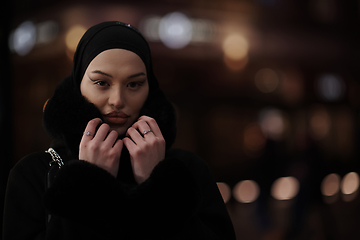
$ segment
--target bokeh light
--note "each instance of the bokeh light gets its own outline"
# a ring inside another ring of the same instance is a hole
[[[255,84],[258,89],[262,92],[264,93],[268,93],[272,92],[278,88],[280,82],[279,75],[273,69],[267,68],[265,68],[258,71],[255,76]]]
[[[298,194],[299,188],[299,183],[297,179],[293,177],[284,177],[277,179],[273,184],[271,188],[271,194],[275,199],[280,200],[289,200],[293,198]]]
[[[198,43],[207,42],[211,42],[213,39],[216,29],[216,28],[213,22],[207,19],[192,19],[193,31],[192,42]]]
[[[350,172],[343,177],[341,184],[341,192],[344,194],[352,194],[356,192],[354,191],[357,191],[359,187],[359,175],[355,172]]]
[[[285,120],[281,111],[277,109],[263,109],[259,114],[259,120],[261,128],[264,134],[269,138],[275,140],[281,140],[283,136],[285,129],[285,124],[286,126]]]
[[[85,33],[86,29],[84,26],[80,25],[73,25],[67,32],[65,38],[65,42],[67,47],[71,52],[75,52],[77,45],[81,38],[84,33]]]
[[[340,188],[340,181],[341,179],[339,175],[335,173],[331,173],[324,178],[321,184],[321,191],[324,196],[333,196],[339,192]]]
[[[184,47],[190,43],[207,43],[212,41],[215,33],[215,26],[211,20],[199,18],[200,19],[188,19],[187,16],[181,13],[176,12],[167,15],[163,17],[156,15],[151,15],[144,17],[141,21],[139,25],[140,30],[149,41],[161,41],[169,47],[175,49]],[[176,18],[182,18],[181,22],[176,22]],[[160,37],[160,31],[162,34],[162,40]],[[179,34],[180,36],[175,35]],[[171,26],[169,25],[171,22]]]
[[[166,15],[160,20],[159,25],[159,36],[162,42],[168,47],[174,49],[179,49],[184,47],[189,44],[192,38],[193,32],[193,28],[191,20],[187,16],[182,13],[178,12],[174,12]]]
[[[155,16],[150,15],[152,16],[147,16],[140,24],[140,30],[149,41],[155,41],[159,40],[159,26],[161,19],[161,17],[159,16],[153,15]]]
[[[255,201],[258,197],[260,193],[260,189],[258,185],[255,181],[251,180],[243,180],[245,181],[241,181],[234,186],[233,191],[233,195],[235,199],[239,202],[244,203],[250,203]]]
[[[241,60],[247,57],[249,46],[247,40],[241,35],[237,33],[233,33],[233,34],[228,35],[223,42],[222,47],[224,53],[226,57],[230,59],[230,60],[237,61]]]
[[[9,36],[9,48],[13,51],[17,53],[18,55],[23,56],[27,54],[32,50],[36,43],[36,27],[33,22],[29,21],[25,21],[17,27],[13,33]]]
[[[321,76],[320,76],[317,81],[317,89],[319,94],[324,100],[331,101],[335,101],[340,99],[345,91],[345,85],[341,77],[338,76],[333,74],[325,74]]]
[[[37,24],[38,33],[37,36],[37,42],[40,43],[47,43],[55,39],[57,36],[59,32],[59,26],[57,22],[53,21],[46,21]]]
[[[224,202],[226,203],[230,200],[231,196],[231,190],[227,183],[221,182],[217,182],[217,185],[222,197]]]

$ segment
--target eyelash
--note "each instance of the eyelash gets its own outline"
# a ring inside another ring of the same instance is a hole
[[[106,81],[98,80],[94,80],[90,79],[94,84],[100,86],[100,87],[109,86],[109,85]],[[129,87],[133,89],[141,86],[145,83],[143,82],[131,82],[127,84],[127,87]],[[132,84],[136,84],[136,86],[132,87],[130,85]]]
[[[107,82],[103,81],[97,81],[93,83],[102,87],[106,85],[109,86],[109,84]]]
[[[139,87],[143,85],[145,83],[143,82],[129,82],[131,83],[127,84],[128,87],[133,88]],[[130,87],[131,84],[136,84],[136,86],[134,87]]]

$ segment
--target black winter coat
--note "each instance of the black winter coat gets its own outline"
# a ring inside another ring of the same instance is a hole
[[[121,157],[118,178],[114,177],[105,170],[89,163],[77,159],[79,143],[87,122],[95,117],[101,117],[96,107],[74,91],[71,95],[71,82],[66,78],[57,88],[44,113],[44,124],[47,131],[56,139],[61,139],[59,144],[54,147],[65,163],[57,174],[51,187],[46,189],[45,181],[51,159],[50,154],[45,152],[32,154],[20,160],[10,172],[5,202],[4,217],[3,240],[46,239],[56,240],[89,239],[140,240],[177,239],[235,240],[235,234],[230,218],[216,184],[205,162],[192,153],[168,148],[174,139],[174,118],[171,112],[172,108],[161,94],[150,96],[141,114],[155,118],[168,144],[166,158],[157,165],[148,179],[137,186],[133,177],[128,151],[124,148]],[[52,215],[48,223],[48,214]]]
[[[56,176],[53,186],[49,189],[45,190],[45,178],[51,159],[50,154],[44,152],[32,154],[21,160],[11,171],[8,183],[4,221],[4,240],[17,239],[124,239],[217,239],[221,240],[234,239],[234,230],[221,196],[208,168],[203,161],[191,153],[180,150],[169,150],[165,159],[156,166],[149,179],[140,185],[136,185],[116,179],[106,171],[85,161],[71,160],[67,157],[65,149],[57,148],[58,153],[63,157],[65,165]],[[52,213],[51,220],[47,223],[47,213]],[[127,163],[121,163],[125,169]]]

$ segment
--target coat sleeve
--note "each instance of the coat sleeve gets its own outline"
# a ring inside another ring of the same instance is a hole
[[[180,150],[174,150],[173,155],[182,160],[193,177],[202,197],[198,208],[195,215],[186,222],[186,228],[177,236],[173,239],[235,239],[234,229],[221,195],[215,181],[206,163],[201,159],[192,153]]]
[[[31,179],[25,174],[23,174],[25,168],[22,164],[18,164],[10,171],[7,186],[5,200],[3,224],[3,240],[18,239],[43,239],[41,236],[46,224],[45,219],[46,214],[44,208],[41,203],[41,196],[45,190],[40,186],[44,186],[44,182],[40,179]]]
[[[10,172],[7,185],[5,200],[3,222],[3,240],[52,240],[91,239],[99,233],[87,226],[79,225],[77,222],[56,216],[53,216],[51,222],[47,223],[47,212],[43,204],[43,197],[45,190],[45,181],[48,168],[47,164],[51,159],[50,155],[43,153],[37,153],[26,157],[19,161]],[[106,238],[97,238],[101,240]]]
[[[46,193],[44,199],[45,206],[52,214],[107,233],[109,238],[120,239],[142,239],[235,239],[233,228],[220,194],[206,166],[193,158],[185,155],[181,157],[169,156],[155,167],[149,179],[137,186],[132,188],[125,186],[104,170],[84,161],[70,161],[57,175],[53,185]],[[180,160],[185,157],[186,161]]]

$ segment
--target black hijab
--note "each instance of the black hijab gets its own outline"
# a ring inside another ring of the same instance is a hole
[[[146,67],[149,82],[150,92],[155,90],[159,87],[156,79],[153,73],[150,49],[147,42],[140,32],[129,24],[127,24],[120,22],[103,22],[88,29],[79,42],[74,58],[74,63],[72,75],[74,78],[76,86],[79,86],[87,67],[93,59],[100,53],[106,50],[116,48],[129,50],[137,54],[143,61]]]
[[[155,119],[159,126],[166,141],[167,148],[170,148],[174,141],[176,133],[175,114],[174,110],[170,102],[166,98],[160,88],[158,82],[153,73],[150,49],[148,43],[138,30],[130,25],[120,22],[115,21],[100,23],[88,29],[79,42],[74,56],[72,74],[58,84],[53,96],[48,102],[45,108],[43,118],[43,124],[46,131],[53,139],[64,141],[70,152],[73,157],[77,158],[79,145],[84,130],[88,122],[94,118],[102,118],[100,111],[83,97],[80,90],[80,84],[87,67],[94,58],[100,53],[106,50],[116,48],[129,50],[137,54],[142,60],[146,66],[149,85],[149,95],[139,115],[146,115]]]

